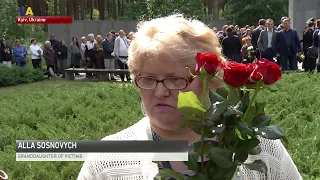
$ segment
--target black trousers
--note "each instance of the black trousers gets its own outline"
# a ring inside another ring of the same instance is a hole
[[[41,59],[32,59],[32,62],[33,68],[37,69],[37,68],[41,69]]]
[[[53,69],[56,74],[62,74],[62,72],[60,72],[60,71],[58,67],[59,67],[58,64],[58,60],[56,57],[54,63],[54,68]]]
[[[128,69],[128,68],[127,64],[125,64],[118,59],[117,58],[117,63],[120,69]],[[124,81],[125,75],[128,82],[130,79],[130,74],[120,74],[121,81]]]

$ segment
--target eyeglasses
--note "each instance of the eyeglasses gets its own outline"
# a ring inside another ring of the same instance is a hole
[[[192,82],[193,78],[192,77],[188,78],[176,77],[172,77],[161,80],[156,80],[158,79],[151,77],[147,77],[139,76],[135,78],[135,83],[138,87],[142,89],[146,89],[150,90],[156,88],[159,82],[163,83],[165,87],[171,90],[180,90],[185,89],[188,85],[188,84]]]

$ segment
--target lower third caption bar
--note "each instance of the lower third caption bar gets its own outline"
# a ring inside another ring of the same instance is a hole
[[[90,160],[99,161],[103,160],[114,161],[167,161],[188,161],[188,153],[186,152],[184,153],[16,153],[16,161],[85,161],[89,155],[93,155],[93,156],[97,154],[96,158]]]
[[[16,19],[16,24],[72,24],[73,18],[70,16],[17,16]]]

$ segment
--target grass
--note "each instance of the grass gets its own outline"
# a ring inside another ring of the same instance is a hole
[[[77,139],[82,140],[97,140],[121,130],[137,122],[143,115],[141,111],[140,99],[138,94],[131,84],[73,81],[45,81],[36,83],[0,89],[0,127],[1,131],[0,138],[0,168],[6,171],[11,179],[18,180],[47,180],[76,179],[83,162],[15,162],[15,140],[42,139],[60,140],[59,139],[73,140]],[[268,101],[267,113],[271,115],[275,124],[279,125],[291,143],[287,145],[287,149],[305,180],[320,180],[320,141],[320,115],[319,111],[320,103],[320,74],[294,73],[296,74],[286,74],[280,82],[275,85],[280,91],[273,93],[268,92],[258,97]]]

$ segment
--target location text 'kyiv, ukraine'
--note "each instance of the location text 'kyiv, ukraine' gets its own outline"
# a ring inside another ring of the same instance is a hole
[[[16,23],[19,24],[71,24],[73,19],[69,16],[17,16],[16,19]]]

